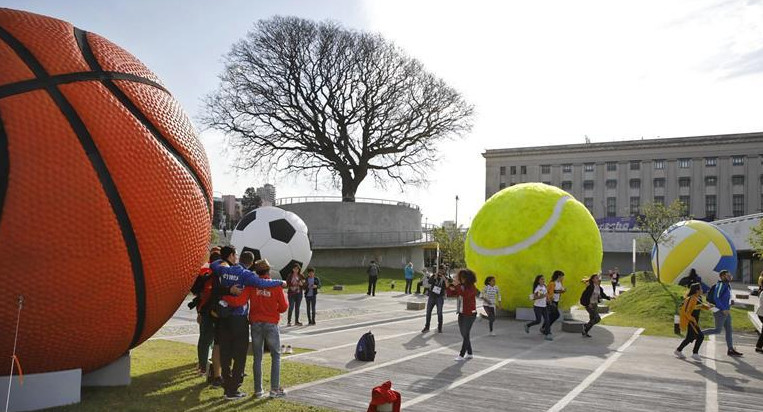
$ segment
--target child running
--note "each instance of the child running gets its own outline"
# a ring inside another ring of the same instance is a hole
[[[472,349],[470,339],[470,330],[476,318],[476,297],[477,289],[475,286],[476,280],[476,276],[474,272],[468,269],[463,269],[458,272],[455,282],[448,286],[447,293],[448,296],[458,296],[457,306],[459,330],[463,339],[462,346],[458,357],[455,358],[455,362],[473,358]]]
[[[543,275],[537,275],[533,283],[533,293],[531,297],[534,302],[534,306],[535,320],[524,325],[525,333],[529,333],[530,327],[540,324],[544,325],[548,325],[548,319],[547,302],[548,298],[547,289],[545,283],[545,279]],[[549,333],[549,331],[542,327],[541,331],[544,335],[545,340],[553,340]]]
[[[560,317],[558,306],[561,296],[566,290],[563,285],[564,273],[559,270],[553,272],[551,280],[548,286],[548,323],[543,325],[543,329],[551,336],[551,327],[556,320]]]
[[[686,337],[674,352],[675,356],[681,359],[686,358],[682,351],[685,347],[693,341],[695,341],[692,353],[692,359],[698,361],[702,360],[699,351],[704,339],[704,335],[699,325],[699,320],[700,310],[710,310],[709,305],[703,303],[701,298],[702,292],[702,288],[700,283],[693,283],[690,287],[682,304],[680,310],[680,328],[687,331]]]
[[[485,287],[482,292],[483,307],[488,315],[489,325],[489,336],[495,336],[493,328],[496,315],[496,306],[501,303],[501,297],[499,288],[495,286],[496,280],[494,276],[489,276],[484,280]]]

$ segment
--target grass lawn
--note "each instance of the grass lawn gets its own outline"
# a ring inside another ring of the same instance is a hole
[[[673,329],[673,322],[676,306],[682,301],[686,288],[676,285],[665,285],[655,282],[646,282],[642,281],[633,289],[620,295],[609,303],[610,309],[615,313],[603,319],[600,324],[618,326],[643,327],[645,335],[669,336],[675,336]],[[748,332],[756,332],[748,317],[747,311],[732,307],[732,323],[735,331]],[[701,311],[700,324],[702,328],[709,328],[715,324],[711,311]]]
[[[366,267],[341,268],[333,267],[324,267],[322,268],[316,268],[316,274],[321,280],[322,284],[321,293],[336,294],[340,294],[367,293],[368,283],[368,276],[366,272]],[[403,292],[405,289],[404,269],[380,268],[380,271],[376,287],[376,292],[383,292],[396,291]],[[420,279],[421,273],[416,271],[414,278],[412,287],[415,291],[416,282]],[[343,285],[345,290],[337,291],[333,290],[333,285]],[[391,284],[393,280],[395,284],[395,288],[391,290]]]
[[[196,349],[195,345],[159,340],[145,342],[132,352],[132,383],[126,387],[92,388],[82,388],[81,404],[52,409],[56,411],[196,411],[239,411],[255,409],[265,411],[332,411],[328,409],[293,403],[288,401],[288,387],[302,383],[321,379],[344,373],[340,370],[326,367],[310,365],[288,360],[288,355],[282,356],[281,367],[281,384],[287,391],[286,400],[255,399],[251,396],[238,401],[228,401],[223,398],[221,389],[208,386],[204,378],[196,374]],[[242,390],[249,395],[253,394],[252,358],[250,355],[247,359],[246,372],[249,376],[245,377]],[[269,391],[270,357],[267,353],[263,362],[263,377],[265,390]]]

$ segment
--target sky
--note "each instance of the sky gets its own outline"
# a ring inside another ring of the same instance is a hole
[[[247,187],[276,184],[277,197],[308,196],[340,196],[340,191],[324,182],[286,176],[262,176],[234,171],[231,154],[225,151],[225,135],[205,129],[197,122],[202,113],[202,98],[216,88],[225,53],[259,20],[278,15],[337,21],[348,28],[382,34],[462,93],[477,108],[472,133],[441,145],[442,160],[427,174],[431,183],[423,187],[375,187],[371,178],[363,182],[356,196],[409,202],[421,206],[424,222],[437,224],[456,218],[456,196],[458,196],[458,222],[467,226],[485,200],[485,161],[481,154],[487,149],[577,143],[615,141],[763,131],[759,97],[763,94],[763,0],[510,1],[316,0],[170,0],[67,0],[0,0],[0,6],[26,10],[66,20],[87,31],[98,33],[131,52],[155,72],[196,123],[209,158],[215,195],[230,194],[241,196]]]

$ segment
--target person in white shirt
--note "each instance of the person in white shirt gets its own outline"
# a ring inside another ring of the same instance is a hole
[[[533,283],[533,294],[529,297],[534,301],[533,308],[536,319],[534,321],[527,323],[524,327],[526,333],[529,333],[530,327],[543,323],[543,325],[548,324],[547,298],[548,300],[547,289],[545,283],[545,279],[543,275],[537,275]],[[542,332],[545,336],[545,340],[553,340],[553,339],[547,330],[543,329]]]
[[[495,286],[496,280],[494,276],[488,276],[485,280],[485,287],[482,292],[481,297],[483,301],[483,307],[488,316],[489,324],[489,330],[490,336],[495,336],[493,327],[496,316],[496,306],[501,303],[501,297],[499,288]]]

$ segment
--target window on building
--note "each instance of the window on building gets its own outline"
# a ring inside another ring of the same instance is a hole
[[[527,174],[527,170],[526,166],[520,166],[520,174],[524,175]]]
[[[652,203],[665,205],[665,200],[664,196],[654,196],[654,199]]]
[[[690,168],[691,166],[691,159],[687,158],[681,158],[683,159],[678,159],[678,162],[679,168]]]
[[[593,210],[593,198],[591,197],[585,197],[584,200],[584,205],[588,210],[592,212]]]
[[[654,168],[659,170],[664,169],[665,165],[665,163],[664,159],[655,159],[657,160],[653,160]]]
[[[584,190],[593,190],[594,188],[594,181],[592,180],[586,180],[583,182],[583,186]]]
[[[717,164],[717,158],[715,157],[709,157],[705,158],[705,166],[708,167],[715,167]]]
[[[499,170],[500,170],[499,174],[501,175],[499,176],[505,176],[506,174],[506,168],[505,166],[501,166]]]
[[[733,175],[732,178],[732,185],[736,186],[743,185],[744,185],[744,175]]]
[[[565,164],[563,165],[562,166],[562,172],[565,173],[571,173],[572,171],[572,164]]]
[[[640,179],[630,179],[629,184],[631,189],[640,189],[641,181]]]
[[[511,166],[510,169],[510,174],[512,175],[516,175],[516,166]]]
[[[549,165],[541,165],[541,173],[544,174],[550,174],[551,170],[551,166]]]
[[[640,214],[640,198],[638,197],[630,197],[630,215],[632,216],[636,216]]]
[[[653,182],[653,186],[656,188],[664,188],[665,186],[665,178],[655,178]]]
[[[589,172],[593,172],[594,170],[594,163],[585,163],[584,166],[584,171]]]
[[[745,214],[744,201],[744,195],[738,194],[740,195],[733,195],[732,200],[732,212],[735,217],[739,216],[743,216]]]
[[[561,188],[564,190],[571,190],[572,188],[572,181],[562,181],[561,184]]]
[[[715,176],[706,176],[705,179],[705,185],[708,186],[717,186],[717,177]]]
[[[744,156],[732,156],[732,165],[737,166],[745,165],[744,164]]]
[[[505,188],[506,186],[506,184],[502,182],[500,183],[499,184],[499,190],[501,190]]]
[[[705,206],[706,216],[712,219],[715,219],[717,212],[717,200],[716,195],[705,195]]]
[[[683,188],[687,188],[690,187],[690,178],[688,177],[683,177],[679,178],[679,187]]]
[[[616,198],[614,197],[607,197],[607,217],[616,217],[617,215],[616,210],[617,212],[616,203]]]
[[[617,186],[617,180],[613,179],[610,179],[606,180],[606,188],[609,189],[615,189]]]
[[[616,171],[617,169],[617,162],[606,162],[606,170],[609,171]]]
[[[631,161],[630,164],[630,170],[640,170],[641,161]]]
[[[690,196],[679,196],[679,200],[683,205],[683,210],[685,215],[689,215],[690,213]]]

